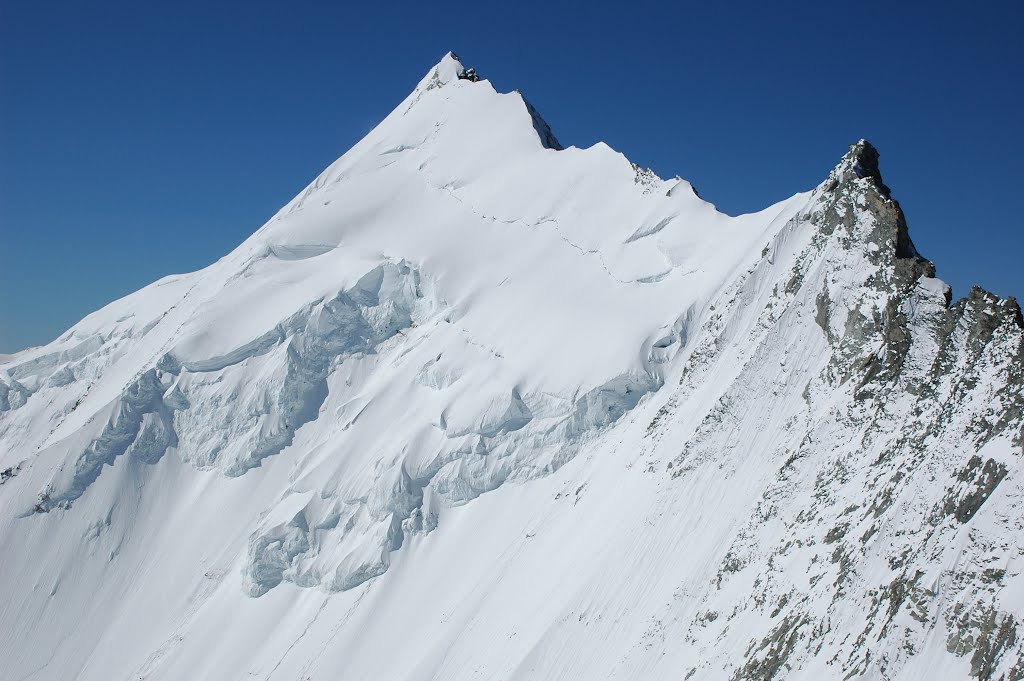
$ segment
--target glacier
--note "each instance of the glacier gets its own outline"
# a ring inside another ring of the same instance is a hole
[[[52,343],[0,358],[0,648],[10,680],[49,679],[758,679],[1024,679],[1024,323],[1018,303],[975,289],[958,301],[911,241],[903,211],[882,179],[877,151],[865,140],[854,143],[822,184],[754,214],[727,217],[679,178],[664,180],[602,144],[567,148],[519,92],[500,93],[449,52],[394,111],[233,252],[199,272],[167,277],[88,316]]]

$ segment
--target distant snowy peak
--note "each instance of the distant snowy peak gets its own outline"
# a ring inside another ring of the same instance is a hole
[[[419,93],[439,88],[460,79],[467,74],[467,70],[454,52],[448,52],[421,80],[414,91]]]
[[[1016,681],[1024,678],[1024,478],[1024,320],[1016,303],[975,289],[958,302],[913,245],[902,210],[882,180],[875,147],[857,141],[819,185],[750,215],[725,216],[680,178],[664,180],[604,144],[565,148],[519,92],[502,93],[449,52],[390,114],[235,250],[201,271],[164,278],[91,314],[48,345],[0,358],[0,600],[0,650],[11,678],[56,679],[467,679],[697,678],[718,681],[801,681],[837,678]]]
[[[421,80],[408,99],[410,106],[414,103],[426,92],[442,88],[451,83],[459,81],[466,81],[472,83],[479,82],[482,78],[473,67],[466,67],[454,52],[448,52]],[[531,118],[533,125],[542,144],[545,148],[559,150],[563,148],[554,134],[550,126],[543,118],[537,109],[516,90],[512,95],[521,98]]]

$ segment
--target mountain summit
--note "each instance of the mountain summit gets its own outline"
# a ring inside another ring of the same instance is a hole
[[[724,216],[681,179],[664,180],[604,145],[565,148],[520,93],[500,93],[449,52],[384,120],[234,251],[199,272],[167,277],[88,316],[49,345],[0,359],[0,629],[5,666],[13,679],[723,679],[1024,679],[1024,487],[1024,323],[1017,303],[976,289],[958,302],[913,245],[902,210],[882,180],[875,148],[858,141],[819,186],[749,216]]]

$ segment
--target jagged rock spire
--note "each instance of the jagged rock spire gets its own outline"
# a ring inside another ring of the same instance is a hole
[[[879,168],[879,152],[867,139],[860,139],[857,143],[851,144],[848,151],[833,170],[826,182],[826,188],[830,190],[834,189],[840,184],[849,182],[855,179],[869,179],[881,192],[886,199],[891,197],[890,189],[884,184]]]
[[[833,201],[826,201],[825,229],[834,228],[838,222],[847,222],[853,219],[853,215],[865,209],[874,216],[875,229],[865,237],[882,248],[877,251],[880,256],[884,256],[886,242],[897,261],[898,268],[905,276],[899,277],[908,283],[912,283],[922,276],[934,277],[935,273],[934,265],[920,254],[910,237],[904,213],[888,187],[883,181],[879,166],[879,152],[869,141],[862,139],[852,145],[821,186],[821,190],[832,196]],[[842,206],[838,213],[829,214],[828,206],[835,207]]]

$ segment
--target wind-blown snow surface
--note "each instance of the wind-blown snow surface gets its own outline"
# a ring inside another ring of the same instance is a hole
[[[699,198],[685,180],[662,180],[603,145],[565,149],[521,95],[457,77],[463,66],[448,54],[390,116],[234,252],[202,271],[164,279],[89,316],[51,344],[0,360],[0,650],[9,679],[622,679],[1024,678],[1024,554],[1021,468],[1024,353],[1020,308],[977,289],[958,303],[909,241],[902,213],[881,180],[873,147],[855,144],[822,185],[756,214],[730,218]]]

